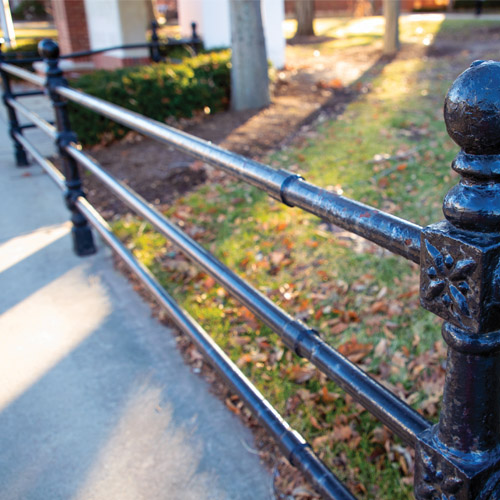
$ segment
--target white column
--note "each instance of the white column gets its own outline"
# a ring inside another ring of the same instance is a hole
[[[283,25],[285,17],[285,9],[283,0],[261,0],[262,4],[262,13],[267,56],[275,68],[282,69],[285,65],[285,51],[286,43],[283,29]]]
[[[188,38],[192,35],[191,23],[194,22],[197,24],[197,32],[200,37],[203,37],[204,29],[204,17],[203,12],[204,0],[178,0],[177,5],[179,25],[180,27],[181,37]],[[210,48],[206,45],[205,43],[205,48]]]
[[[205,48],[209,50],[215,48],[230,47],[230,39],[229,0],[178,0],[178,11],[181,36],[187,38],[191,36],[191,22],[197,22],[197,32],[204,42]],[[266,44],[267,57],[276,68],[282,68],[285,63],[285,40],[283,32],[284,10],[284,0],[261,0],[263,21]]]
[[[14,48],[16,47],[16,39],[15,34],[9,2],[8,0],[2,0],[2,5],[0,10],[1,26],[3,33],[3,37],[7,46]]]
[[[229,47],[231,43],[230,18],[229,7],[229,0],[203,0],[203,35],[199,35],[203,40],[207,39],[207,44],[205,48],[210,49],[214,48]]]
[[[120,45],[139,43],[144,43],[146,39],[145,35],[148,28],[148,15],[145,0],[85,0],[85,8],[89,35],[90,49],[97,49]],[[148,57],[149,51],[145,49],[133,49],[129,50],[118,50],[104,53],[105,55],[119,59]]]

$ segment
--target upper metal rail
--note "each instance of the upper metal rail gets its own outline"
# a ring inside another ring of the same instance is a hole
[[[418,225],[306,182],[299,176],[283,170],[277,170],[263,164],[228,151],[207,141],[188,134],[114,104],[71,88],[60,86],[54,89],[57,93],[66,98],[143,134],[170,145],[266,192],[274,198],[288,205],[295,206],[373,242],[390,251],[416,263],[420,263],[420,239],[422,228]],[[10,64],[2,63],[1,66],[4,71],[42,86],[44,82],[43,78]]]
[[[126,50],[142,48],[150,48],[154,43],[148,43],[144,42],[142,43],[119,45],[98,49],[82,51],[72,53],[68,54],[60,55],[60,59],[68,59],[84,57],[98,54],[110,51],[119,50]],[[40,57],[26,57],[16,58],[7,56],[6,60],[10,63],[25,63],[42,62],[44,58]]]
[[[161,40],[154,42],[150,42],[131,44],[120,45],[98,49],[76,52],[68,54],[60,55],[60,59],[67,59],[90,56],[110,51],[119,50],[125,50],[143,48],[150,48],[154,47],[163,48],[167,48],[170,46],[178,46],[187,45],[191,43],[197,43],[201,41],[198,39],[178,39],[168,38],[166,42]],[[39,60],[43,60],[41,57]]]
[[[1,62],[0,64],[0,68],[4,71],[12,75],[25,80],[37,86],[44,87],[45,83],[45,78],[25,69],[19,67],[9,63]]]
[[[91,56],[107,52],[118,50],[127,50],[145,48],[152,50],[163,48],[168,48],[174,46],[192,46],[202,41],[196,33],[196,23],[192,23],[192,38],[178,38],[167,37],[166,41],[158,38],[157,31],[158,25],[153,21],[152,28],[153,35],[150,42],[142,42],[138,43],[117,45],[109,47],[74,52],[67,54],[60,55],[59,59],[71,59]],[[25,64],[44,61],[42,57],[31,57],[32,52],[17,52],[2,54],[7,62],[20,64],[25,63]],[[3,44],[2,39],[0,39],[0,46]]]
[[[422,228],[417,225],[345,197],[336,194],[306,182],[299,176],[283,170],[276,170],[268,166],[228,151],[213,144],[121,107],[71,88],[58,86],[54,89],[58,94],[70,100],[143,134],[170,145],[177,149],[214,166],[266,192],[274,198],[288,205],[296,206],[369,240],[416,263],[420,263],[420,236]]]

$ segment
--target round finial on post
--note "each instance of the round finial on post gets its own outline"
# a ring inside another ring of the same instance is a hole
[[[157,32],[158,28],[158,24],[156,20],[152,20],[154,21],[151,21],[151,37],[152,41],[158,41],[158,34]]]
[[[38,50],[40,55],[44,60],[46,64],[47,86],[49,90],[53,87],[58,85],[67,83],[63,78],[63,73],[59,65],[59,58],[60,52],[58,44],[54,40],[46,38],[40,41],[38,45]]]
[[[39,42],[38,47],[38,51],[41,57],[47,60],[47,59],[51,60],[59,58],[60,53],[58,43],[51,39],[44,39]]]
[[[451,189],[444,200],[443,211],[447,220],[457,228],[482,232],[500,232],[500,157],[500,63],[492,61],[476,61],[464,72],[459,76],[450,89],[445,99],[444,114],[447,130],[450,136],[462,149],[454,161],[452,168],[463,177],[460,184]]]
[[[446,97],[444,111],[444,117],[449,135],[467,154],[500,154],[500,63],[493,61],[475,61],[470,67],[458,77],[450,89]]]
[[[197,24],[196,22],[192,22],[191,24],[192,32],[192,40],[198,40],[197,28]]]

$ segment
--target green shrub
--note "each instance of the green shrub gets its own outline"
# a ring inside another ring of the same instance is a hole
[[[46,9],[46,3],[40,0],[22,0],[12,11],[12,16],[14,20],[26,20],[30,21],[37,20],[45,20],[50,16]]]
[[[180,64],[163,63],[146,66],[119,69],[111,71],[101,70],[83,76],[72,82],[71,86],[87,93],[164,123],[169,118],[191,117],[196,112],[200,112],[207,108],[212,112],[224,109],[229,101],[230,73],[230,55],[228,51],[205,54],[185,60]],[[104,139],[122,138],[128,132],[124,127],[75,104],[71,104],[71,124],[83,144],[94,144]]]
[[[33,55],[33,57],[38,57],[38,44],[39,40],[33,39],[16,39],[16,48],[8,47],[3,47],[3,52],[7,54],[29,53]]]

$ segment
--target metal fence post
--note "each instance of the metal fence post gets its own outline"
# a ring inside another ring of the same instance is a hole
[[[190,43],[190,45],[192,49],[196,56],[198,54],[197,45],[198,44],[199,44],[201,40],[198,35],[197,32],[197,23],[192,21],[191,25],[192,33]]]
[[[421,436],[416,452],[415,493],[417,499],[475,500],[500,499],[500,126],[500,63],[491,61],[477,61],[454,81],[445,101],[445,120],[448,133],[462,149],[451,166],[461,177],[460,183],[449,191],[444,200],[443,210],[446,220],[425,228],[422,234],[421,273],[421,305],[445,320],[442,330],[444,339],[448,345],[447,369],[440,422]]]
[[[158,31],[158,24],[154,19],[151,23],[151,36],[150,53],[150,57],[153,62],[161,62],[161,56],[159,48],[159,39],[157,29]]]
[[[84,196],[78,166],[75,160],[65,151],[65,147],[71,143],[77,143],[77,137],[71,129],[66,100],[61,97],[54,89],[58,86],[67,86],[67,82],[59,65],[59,46],[52,40],[46,39],[39,42],[39,52],[46,64],[46,73],[47,77],[46,86],[48,94],[54,106],[56,123],[58,133],[56,143],[62,160],[67,190],[65,194],[66,203],[71,213],[73,244],[75,253],[80,256],[90,255],[96,251],[91,230],[85,218],[79,211],[75,203],[79,196]]]
[[[15,136],[16,133],[21,133],[21,129],[18,120],[16,112],[8,102],[13,96],[10,79],[10,75],[4,71],[0,70],[3,86],[3,101],[8,113],[9,123],[9,132],[14,144],[16,161],[17,166],[28,166],[29,163],[26,152]],[[0,62],[5,62],[5,57],[2,49],[3,39],[0,39]]]

